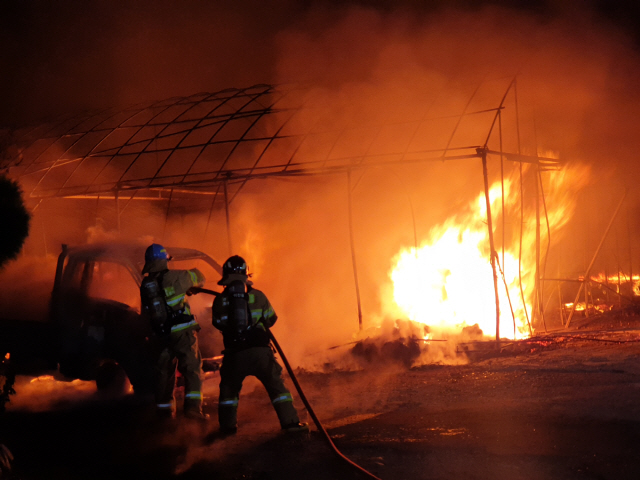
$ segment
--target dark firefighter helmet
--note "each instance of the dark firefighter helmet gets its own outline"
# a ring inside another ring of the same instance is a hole
[[[241,256],[235,255],[228,258],[225,262],[223,266],[223,276],[226,276],[230,274],[236,274],[247,275],[247,266],[245,261]]]
[[[235,255],[230,257],[224,262],[222,270],[223,270],[222,279],[217,283],[220,285],[228,285],[230,281],[240,280],[248,285],[252,285],[252,282],[247,278],[250,276],[247,272],[248,268],[245,260],[241,256]]]

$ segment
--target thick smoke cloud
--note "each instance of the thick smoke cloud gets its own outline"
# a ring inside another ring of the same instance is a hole
[[[555,244],[550,256],[563,262],[549,267],[567,272],[584,271],[625,187],[629,189],[626,210],[632,213],[638,201],[633,190],[639,172],[633,155],[638,143],[630,129],[639,115],[634,84],[639,68],[637,53],[629,38],[599,20],[595,11],[560,10],[557,17],[536,16],[507,9],[489,7],[472,13],[455,10],[416,16],[403,11],[383,14],[372,9],[352,8],[327,23],[327,12],[311,12],[301,24],[277,36],[282,53],[278,65],[278,80],[309,82],[324,91],[335,122],[346,127],[364,121],[386,119],[389,123],[415,118],[422,96],[428,97],[429,90],[460,86],[460,104],[465,100],[462,85],[517,74],[520,115],[522,154],[557,154],[564,162],[587,164],[593,168],[593,184],[580,195],[574,220],[567,225],[563,244]],[[359,189],[355,201],[356,247],[365,279],[379,286],[384,268],[375,261],[388,261],[393,246],[408,246],[406,222],[400,227],[398,220],[408,205],[399,206],[402,191],[388,175]],[[402,182],[424,181],[420,188],[405,188],[415,197],[416,210],[426,209],[434,217],[416,221],[420,229],[446,218],[448,206],[456,203],[455,196],[467,199],[481,191],[480,185],[470,186],[482,176],[467,165],[402,173]],[[619,231],[628,226],[635,233],[633,212],[628,218],[620,217]],[[375,305],[377,296],[362,286],[365,306]],[[634,238],[610,238],[604,250]],[[387,206],[398,214],[376,218]],[[629,262],[626,252],[617,251],[624,265]],[[389,232],[406,233],[402,241]],[[465,178],[469,185],[460,186],[460,178]],[[504,148],[516,152],[515,143]],[[369,182],[375,173],[363,175]],[[369,310],[366,317],[376,316]]]

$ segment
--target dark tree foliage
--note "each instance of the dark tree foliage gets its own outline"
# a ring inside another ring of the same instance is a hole
[[[4,266],[9,260],[16,258],[22,247],[28,235],[30,222],[31,217],[24,204],[22,197],[22,193],[18,183],[1,175],[0,177],[0,268]]]

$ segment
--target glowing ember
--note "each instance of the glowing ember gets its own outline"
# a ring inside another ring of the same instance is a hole
[[[477,324],[486,336],[496,336],[495,295],[490,261],[485,199],[483,191],[469,205],[466,211],[433,228],[420,248],[401,251],[390,274],[393,284],[393,298],[401,313],[410,319],[447,331],[459,332],[465,327]],[[521,266],[519,275],[519,231],[516,227],[507,238],[503,256],[502,248],[497,245],[499,265],[499,295],[501,326],[500,337],[514,338],[514,322],[516,338],[529,336],[527,315],[531,316],[531,308],[535,279],[535,222],[525,221],[523,227]],[[548,213],[550,227],[553,233],[566,224],[575,206],[572,194],[587,182],[588,171],[583,168],[571,171],[552,172],[551,185],[545,185],[546,205],[551,209]],[[513,182],[504,180],[504,206],[511,223],[520,216],[519,188],[513,188]],[[500,224],[502,212],[502,186],[498,182],[489,189],[494,226]]]

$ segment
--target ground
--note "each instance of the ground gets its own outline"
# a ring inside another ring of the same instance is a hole
[[[534,341],[503,343],[500,351],[475,349],[470,355],[471,362],[461,365],[424,365],[411,368],[378,360],[359,372],[336,371],[324,373],[298,372],[298,379],[315,413],[341,453],[381,480],[404,479],[639,479],[640,470],[640,317],[611,314],[595,318],[574,320],[571,331],[559,330],[538,336]],[[314,425],[294,390],[294,395],[303,419],[313,424],[311,434],[282,434],[263,388],[252,380],[246,382],[240,402],[238,434],[226,438],[218,436],[216,418],[217,373],[205,381],[208,411],[213,420],[205,424],[180,420],[160,424],[146,405],[131,395],[111,400],[97,394],[89,384],[66,384],[63,393],[55,379],[19,377],[2,422],[2,440],[16,457],[9,478],[40,479],[166,478],[171,479],[335,479],[368,478],[338,456]]]

